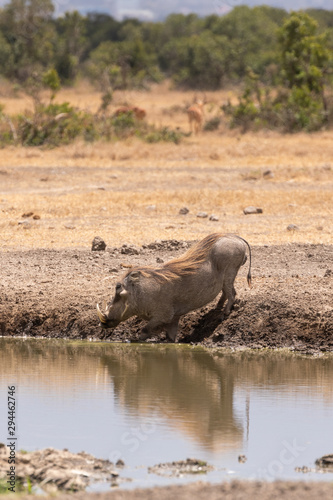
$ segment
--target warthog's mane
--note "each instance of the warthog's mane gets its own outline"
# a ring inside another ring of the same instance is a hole
[[[196,273],[198,270],[207,259],[212,248],[216,241],[224,235],[220,233],[215,233],[209,235],[189,249],[185,254],[170,261],[165,264],[160,268],[144,267],[136,267],[127,272],[126,276],[130,275],[132,271],[140,271],[141,276],[148,278],[152,278],[159,282],[175,280]]]

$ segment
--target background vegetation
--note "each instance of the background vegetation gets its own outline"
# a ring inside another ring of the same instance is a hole
[[[118,21],[106,14],[90,13],[85,16],[76,11],[66,13],[60,17],[54,17],[54,6],[51,0],[12,0],[0,10],[0,75],[13,83],[15,89],[22,89],[34,97],[35,111],[32,116],[10,118],[2,116],[2,142],[16,140],[23,144],[36,144],[66,142],[81,134],[89,141],[101,136],[108,138],[128,135],[123,130],[128,129],[151,141],[163,139],[179,142],[180,138],[174,131],[159,131],[138,127],[130,116],[120,123],[104,119],[101,126],[100,117],[84,115],[66,104],[57,108],[51,103],[60,86],[74,84],[79,77],[87,77],[110,99],[100,111],[105,111],[115,89],[141,88],[148,89],[151,82],[158,82],[167,77],[173,81],[175,87],[200,90],[214,90],[229,86],[241,85],[239,102],[226,104],[223,109],[230,119],[230,126],[241,126],[244,131],[250,128],[271,127],[291,132],[303,129],[310,131],[329,125],[332,121],[333,107],[331,96],[333,33],[333,11],[313,10],[288,14],[285,10],[266,6],[256,7],[238,6],[225,16],[212,15],[202,18],[194,14],[172,14],[162,22],[142,22],[132,18]],[[47,87],[51,93],[50,102],[42,107],[39,96],[41,89]]]

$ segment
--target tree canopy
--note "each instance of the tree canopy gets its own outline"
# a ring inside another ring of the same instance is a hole
[[[250,68],[263,83],[277,83],[276,74],[281,70],[287,85],[292,86],[306,81],[313,90],[319,81],[329,77],[331,64],[327,55],[333,47],[333,12],[317,10],[289,15],[282,9],[265,6],[255,7],[237,6],[225,16],[211,15],[203,18],[195,14],[171,14],[162,22],[146,22],[131,18],[119,21],[106,14],[93,12],[83,15],[76,11],[55,18],[53,0],[10,0],[0,11],[0,75],[23,83],[34,72],[56,69],[62,82],[70,83],[79,75],[88,76],[99,85],[110,85],[115,88],[134,86],[144,86],[150,81],[158,81],[164,77],[172,78],[176,86],[200,89],[217,89],[224,85],[243,81]],[[320,68],[320,75],[315,73]]]

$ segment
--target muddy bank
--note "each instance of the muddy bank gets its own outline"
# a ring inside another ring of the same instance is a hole
[[[207,346],[234,348],[242,347],[257,348],[280,348],[285,347],[302,352],[333,351],[333,245],[320,245],[290,244],[292,245],[252,247],[252,265],[253,287],[249,289],[246,282],[247,263],[240,271],[236,281],[237,299],[234,309],[228,318],[221,320],[221,314],[215,307],[217,301],[182,318],[177,341],[188,343],[200,343]],[[110,299],[116,282],[131,265],[159,265],[185,252],[191,243],[174,240],[158,241],[143,247],[126,246],[98,251],[83,249],[13,251],[0,253],[0,331],[3,336],[34,336],[76,339],[95,339],[115,341],[135,341],[143,323],[134,318],[120,325],[114,331],[100,329],[95,307],[97,302]],[[149,340],[162,342],[167,341],[162,333]]]
[[[43,498],[54,498],[55,493],[60,500],[70,499],[75,491],[77,500],[105,500],[110,497],[110,493],[87,493],[85,488],[97,482],[109,485],[113,500],[149,499],[154,498],[164,499],[175,498],[200,498],[204,496],[209,500],[214,500],[219,498],[246,499],[258,498],[267,499],[277,499],[282,497],[311,499],[320,494],[324,498],[329,498],[331,493],[331,484],[315,482],[310,483],[286,481],[265,482],[255,481],[238,481],[226,482],[216,485],[205,483],[205,479],[185,485],[174,485],[130,490],[118,490],[114,488],[131,479],[123,477],[126,466],[123,462],[113,464],[107,460],[98,459],[84,452],[74,454],[66,450],[58,450],[51,448],[29,452],[17,452],[16,457],[15,476],[7,478],[8,464],[8,451],[6,446],[0,443],[0,480],[12,479],[13,491],[17,492],[21,491],[22,499],[29,486],[53,496]],[[213,468],[205,462],[195,459],[186,460],[156,465],[148,469],[149,473],[174,477],[181,477],[185,475],[203,475]],[[41,498],[30,494],[27,498]]]
[[[325,499],[331,498],[332,490],[331,484],[327,483],[312,483],[290,482],[278,481],[270,483],[238,481],[233,481],[216,485],[206,484],[202,482],[186,485],[144,489],[136,489],[132,491],[121,490],[110,493],[89,494],[80,492],[75,495],[76,500],[106,500],[112,498],[112,500],[152,500],[157,498],[160,500],[167,500],[174,499],[191,500],[195,498],[210,500],[219,500],[223,498],[233,500],[256,500],[260,498],[262,500],[279,500],[284,497],[290,500],[312,500],[318,497]],[[74,497],[69,494],[62,494],[56,497],[60,500],[70,500]],[[33,497],[29,496],[29,500]]]
[[[45,492],[54,493],[61,491],[65,491],[74,492],[87,489],[85,488],[92,484],[105,482],[109,483],[110,487],[117,486],[124,480],[120,478],[120,472],[124,465],[122,461],[116,464],[111,463],[110,461],[96,458],[88,453],[82,452],[76,454],[66,450],[59,450],[52,448],[38,450],[31,452],[19,451],[15,454],[15,464],[11,477],[8,473],[9,469],[8,462],[9,453],[8,449],[4,444],[0,443],[0,479],[5,480],[13,480],[6,486],[11,485],[13,491],[17,492],[28,488],[28,482],[33,487],[37,487]]]

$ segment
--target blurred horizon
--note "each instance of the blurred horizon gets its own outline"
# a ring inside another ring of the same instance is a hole
[[[94,3],[93,8],[90,1],[86,0],[51,0],[55,7],[54,16],[60,16],[66,12],[76,10],[82,14],[86,14],[92,12],[97,12],[107,14],[118,20],[122,20],[126,18],[135,18],[145,21],[162,21],[169,15],[173,13],[178,13],[186,15],[193,13],[203,17],[211,14],[224,15],[231,11],[234,7],[245,5],[252,7],[264,5],[283,9],[288,11],[292,10],[313,9],[317,9],[332,10],[332,2],[329,0],[294,0],[291,9],[290,0],[275,0],[271,1],[257,0],[212,0],[204,4],[201,0],[170,0],[166,3],[162,3],[155,0],[101,0]],[[1,7],[11,2],[8,0],[0,0]]]

